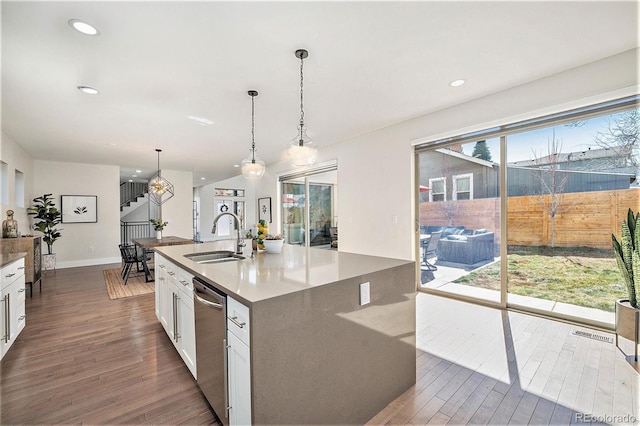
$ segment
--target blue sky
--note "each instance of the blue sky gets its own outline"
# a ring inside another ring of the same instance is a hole
[[[564,125],[560,125],[512,135],[507,138],[507,162],[530,160],[534,158],[533,150],[535,150],[535,157],[548,156],[548,143],[553,137],[553,130],[555,130],[555,138],[560,142],[562,147],[561,151],[566,153],[598,148],[593,139],[598,131],[605,132],[610,122],[615,115],[608,115],[589,119],[581,127],[571,127]],[[486,140],[492,156],[492,161],[498,163],[500,159],[499,152],[499,138]],[[463,144],[463,152],[468,155],[472,154],[475,143]]]

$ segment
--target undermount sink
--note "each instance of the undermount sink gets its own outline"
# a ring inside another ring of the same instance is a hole
[[[207,263],[218,263],[234,261],[245,259],[245,257],[237,254],[232,251],[213,251],[209,252],[202,252],[186,254],[183,256],[195,262],[200,264]]]

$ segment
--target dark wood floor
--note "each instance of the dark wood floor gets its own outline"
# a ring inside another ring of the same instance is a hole
[[[574,330],[593,331],[580,327],[514,312],[508,312],[424,294],[417,294],[417,361],[416,384],[372,419],[368,424],[563,424],[580,423],[578,415],[599,416],[607,423],[637,424],[640,417],[640,367],[611,343],[574,335]],[[27,326],[0,365],[0,425],[24,424],[215,424],[217,420],[155,316],[153,294],[118,300],[108,300],[101,269],[117,266],[62,269],[45,277],[42,294],[36,289],[32,299],[27,299]],[[623,342],[627,354],[633,351],[629,342]]]
[[[27,325],[1,363],[0,424],[216,424],[217,420],[195,382],[157,320],[154,311],[154,294],[115,300],[108,299],[101,269],[119,266],[111,266],[62,269],[45,276],[41,293],[36,289],[26,305]]]

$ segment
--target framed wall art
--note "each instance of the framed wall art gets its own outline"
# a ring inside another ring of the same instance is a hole
[[[97,223],[97,196],[73,195],[62,195],[61,198],[62,223]]]
[[[264,220],[268,223],[272,223],[271,206],[271,197],[264,198],[258,198],[258,206],[259,214],[258,216],[259,220]]]

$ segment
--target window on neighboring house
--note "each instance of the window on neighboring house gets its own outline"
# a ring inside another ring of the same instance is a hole
[[[431,189],[429,199],[429,201],[446,201],[446,182],[444,177],[439,178],[429,179],[429,186]]]
[[[453,200],[468,200],[473,199],[473,174],[461,174],[453,177]]]

